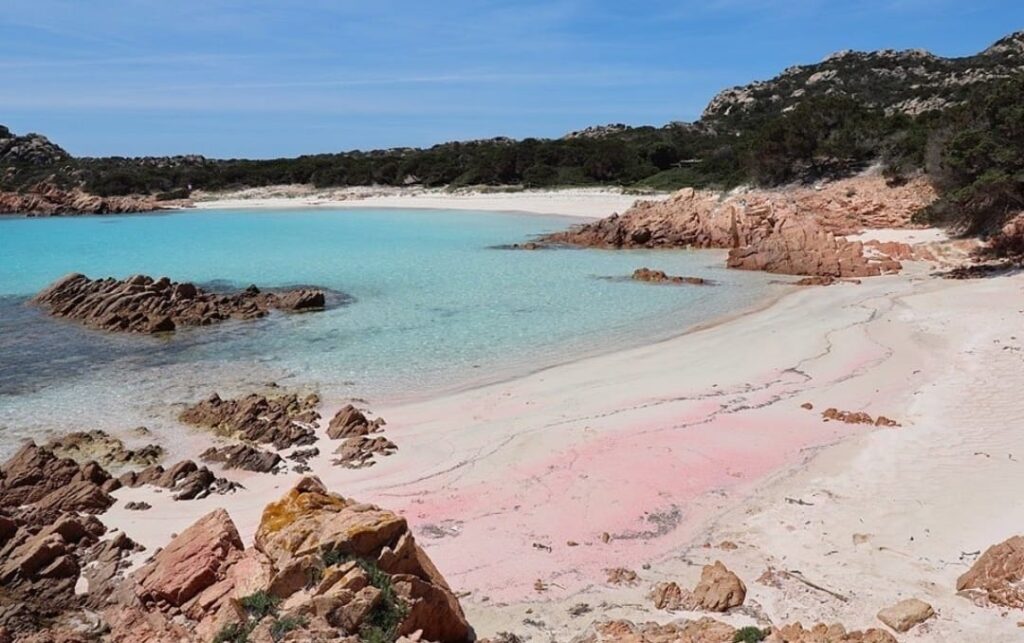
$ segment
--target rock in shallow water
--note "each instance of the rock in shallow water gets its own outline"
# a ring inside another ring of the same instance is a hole
[[[253,285],[241,292],[232,294],[209,293],[189,283],[176,283],[165,277],[157,279],[143,275],[136,275],[123,280],[112,279],[91,279],[75,272],[62,278],[38,294],[32,302],[47,310],[52,316],[76,320],[92,328],[110,331],[153,334],[173,331],[179,328],[211,325],[229,319],[253,319],[265,316],[272,309],[295,312],[323,309],[327,303],[324,290],[306,288],[277,292],[262,292]]]
[[[701,285],[708,285],[709,281],[703,278],[697,277],[690,277],[667,275],[665,272],[644,267],[635,270],[631,276],[632,280],[650,283],[661,284],[678,284]]]

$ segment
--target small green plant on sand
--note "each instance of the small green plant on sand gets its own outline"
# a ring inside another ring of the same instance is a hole
[[[765,632],[760,628],[752,626],[746,626],[736,631],[732,640],[735,643],[757,643],[764,640],[766,636]]]

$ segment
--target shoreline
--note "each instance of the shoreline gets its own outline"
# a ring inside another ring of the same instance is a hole
[[[917,325],[925,312],[917,302],[938,299],[951,305],[932,312],[954,325],[974,291],[1018,291],[1019,278],[1009,277],[979,282],[953,282],[927,278],[920,269],[904,275],[870,279],[861,285],[798,290],[755,311],[657,343],[582,359],[504,381],[415,401],[390,402],[370,409],[388,421],[384,434],[399,445],[399,452],[362,471],[330,466],[331,442],[322,437],[323,453],[310,464],[328,487],[350,497],[392,508],[406,516],[419,539],[457,592],[480,636],[522,627],[523,616],[546,623],[540,633],[562,639],[586,626],[565,611],[576,602],[609,603],[600,616],[664,621],[684,615],[654,611],[644,594],[655,581],[672,579],[691,586],[699,563],[721,558],[739,573],[761,605],[772,605],[772,619],[839,620],[852,627],[874,626],[872,614],[898,598],[886,596],[851,607],[827,605],[795,607],[754,582],[768,562],[797,557],[801,552],[785,540],[792,533],[767,520],[759,527],[776,550],[763,549],[727,518],[767,507],[773,512],[793,509],[782,497],[807,471],[839,472],[857,462],[865,441],[913,438],[920,424],[912,406],[916,389],[948,379],[949,372],[922,374],[924,367],[944,359],[956,362],[955,341],[938,354]],[[151,546],[213,506],[228,504],[242,534],[256,525],[264,500],[286,490],[297,475],[232,474],[248,488],[231,498],[213,498],[183,507],[144,489],[120,491],[119,498],[150,501],[160,522],[114,507],[104,518]],[[960,633],[1000,624],[947,587],[934,604],[961,613],[953,626],[944,620],[934,625]],[[820,411],[827,406],[895,417],[904,427],[891,429],[822,422]],[[604,568],[622,565],[637,570],[643,580],[638,587],[611,587],[602,582]],[[736,552],[701,546],[729,536],[742,544]],[[901,597],[918,585],[906,570],[894,583]],[[842,518],[848,521],[885,519],[885,514],[867,511]],[[753,623],[750,614],[736,613],[724,618],[737,626]],[[927,479],[940,490],[956,481],[934,473]],[[341,404],[325,403],[323,425]],[[830,562],[824,555],[815,564],[826,571]],[[549,589],[537,593],[533,581],[541,580]],[[814,412],[799,407],[806,399],[814,403]]]
[[[238,192],[198,193],[190,207],[177,209],[219,210],[230,209],[391,209],[478,211],[505,213],[561,216],[583,220],[599,219],[627,209],[638,199],[659,200],[667,197],[668,193],[626,194],[620,189],[603,187],[502,191],[490,191],[470,188],[452,192],[443,189],[405,188],[353,188],[316,190],[307,186],[278,186],[267,188],[252,188]]]
[[[436,386],[421,393],[382,394],[374,397],[373,404],[385,407],[406,405],[473,392],[475,390],[508,383],[581,362],[642,348],[651,348],[672,342],[682,337],[716,327],[768,309],[788,297],[796,294],[807,288],[778,281],[778,292],[765,292],[758,301],[742,308],[678,329],[663,331],[653,338],[626,345],[621,344],[608,348],[593,347],[589,349],[580,349],[571,353],[567,352],[551,363],[531,369],[520,362],[515,365],[506,364],[496,377],[468,379],[456,384]],[[724,255],[725,251],[717,249],[692,249],[684,252],[716,253]],[[326,406],[335,411],[346,403],[349,398],[344,398]],[[636,322],[641,323],[647,320],[641,319]]]
[[[983,631],[991,642],[1012,641],[1019,632],[1012,621],[955,595],[955,577],[970,565],[962,554],[1002,541],[1024,518],[1024,507],[1013,506],[1013,482],[1023,480],[1012,454],[1024,452],[1024,440],[1006,418],[1024,418],[1024,407],[1008,394],[994,405],[991,392],[1015,381],[1016,315],[1024,306],[1021,274],[959,283],[932,277],[924,263],[909,262],[902,274],[863,279],[863,283],[781,290],[755,306],[632,347],[591,354],[504,378],[376,401],[368,409],[388,421],[384,433],[399,449],[365,470],[332,466],[333,443],[323,433],[329,419],[348,400],[326,399],[321,405],[319,454],[308,463],[329,489],[403,514],[416,536],[456,592],[480,637],[507,630],[566,641],[590,622],[569,614],[579,604],[599,607],[594,617],[663,622],[703,614],[656,611],[646,593],[659,580],[694,586],[700,565],[721,559],[747,583],[750,607],[717,617],[736,626],[793,622],[841,622],[853,630],[879,626],[874,613],[902,598],[922,597],[937,608],[940,617],[906,635],[909,640],[967,640]],[[210,467],[245,486],[234,494],[178,503],[154,488],[121,489],[102,521],[146,546],[136,565],[202,515],[225,506],[242,535],[253,534],[267,499],[278,497],[300,478]],[[828,407],[891,417],[903,426],[887,428],[824,421],[820,412]],[[1011,455],[998,469],[1011,483],[991,491],[992,480],[975,468],[979,443],[986,453],[1004,449]],[[757,582],[770,569],[797,570],[847,601],[793,582]],[[193,458],[217,440],[202,430],[181,428],[182,455]],[[604,577],[612,566],[636,570],[642,580],[636,586],[611,586]],[[878,231],[888,238],[936,241],[934,230]],[[129,500],[153,505],[146,513],[124,509]]]

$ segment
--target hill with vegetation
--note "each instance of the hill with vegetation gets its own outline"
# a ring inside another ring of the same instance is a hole
[[[920,216],[925,220],[974,232],[988,232],[1024,205],[1024,175],[1021,161],[1024,141],[1024,107],[1019,106],[1024,68],[1024,31],[1005,37],[979,54],[962,58],[943,58],[921,51],[841,52],[815,64],[792,67],[773,79],[723,91],[711,101],[699,122],[635,128],[620,124],[587,128],[558,139],[494,139],[446,143],[427,148],[406,148],[313,155],[271,160],[209,159],[199,156],[143,158],[73,158],[38,134],[19,137],[0,127],[0,191],[26,191],[41,183],[62,188],[79,188],[99,196],[146,194],[162,199],[187,197],[189,189],[217,190],[296,183],[327,187],[376,185],[417,186],[519,185],[535,188],[589,185],[610,185],[659,190],[693,187],[729,188],[742,184],[770,186],[845,176],[879,163],[894,182],[925,171],[940,189],[943,198]]]

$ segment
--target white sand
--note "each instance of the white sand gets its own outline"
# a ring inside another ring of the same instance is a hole
[[[407,188],[385,188],[381,187],[315,190],[307,186],[297,185],[247,189],[237,192],[215,193],[194,193],[194,206],[200,209],[278,208],[377,208],[440,209],[464,211],[503,211],[587,218],[601,218],[628,209],[638,198],[649,199],[665,198],[666,194],[637,195],[610,188],[581,188],[557,190],[488,191],[468,189],[455,192],[439,189]]]

